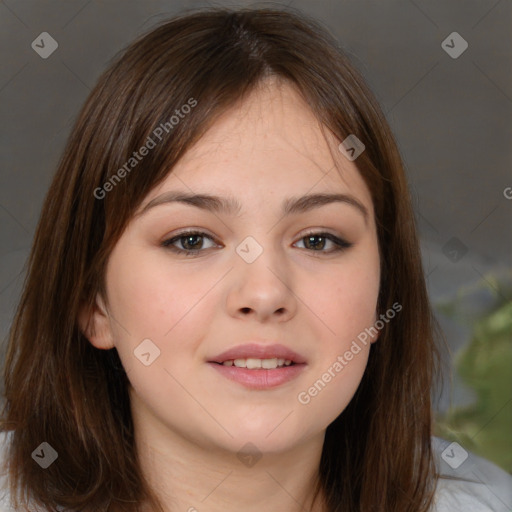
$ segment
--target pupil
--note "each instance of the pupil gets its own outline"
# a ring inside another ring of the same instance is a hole
[[[189,235],[185,237],[185,241],[184,245],[185,249],[192,250],[196,249],[198,248],[194,246],[197,244],[197,239],[202,237],[199,235]],[[196,240],[196,244],[192,243],[192,244],[187,243],[191,240]],[[186,247],[189,246],[191,245],[194,247]]]
[[[323,248],[325,243],[325,239],[322,237],[316,235],[314,236],[306,237],[307,241],[306,246],[308,246],[311,244],[313,247],[318,248]],[[313,242],[311,241],[315,239],[319,239],[321,240],[320,244],[316,244]]]

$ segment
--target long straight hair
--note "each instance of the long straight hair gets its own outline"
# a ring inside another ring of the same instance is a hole
[[[433,423],[431,385],[439,377],[440,353],[436,343],[437,328],[429,305],[412,207],[401,158],[387,122],[375,99],[336,41],[321,24],[289,9],[211,9],[188,12],[165,22],[130,45],[101,76],[77,118],[44,203],[29,260],[22,296],[11,328],[4,371],[5,401],[0,427],[10,431],[8,482],[17,508],[30,499],[52,511],[60,507],[84,511],[139,511],[143,503],[150,503],[154,510],[163,510],[140,469],[134,443],[127,377],[115,348],[106,351],[94,348],[78,327],[79,311],[93,306],[96,293],[105,294],[105,270],[109,255],[143,198],[171,172],[175,164],[224,111],[243,100],[259,83],[272,76],[297,88],[323,127],[341,140],[354,133],[367,149],[354,161],[370,191],[373,200],[381,260],[381,279],[377,314],[385,313],[397,301],[402,307],[399,317],[382,328],[379,340],[371,346],[367,367],[353,399],[326,431],[315,498],[322,491],[327,512],[427,512],[432,502],[437,477],[431,445]],[[43,472],[30,455],[44,440],[57,450],[59,459]],[[132,162],[134,152],[155,138],[159,126],[162,140],[142,159]],[[187,103],[191,108],[171,130],[170,118]]]

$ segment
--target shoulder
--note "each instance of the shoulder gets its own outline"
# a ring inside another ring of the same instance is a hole
[[[495,464],[464,449],[461,445],[433,436],[432,443],[437,470],[441,476],[438,480],[432,512],[510,512],[512,508],[512,476]]]

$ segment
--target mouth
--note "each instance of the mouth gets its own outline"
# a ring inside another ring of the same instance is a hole
[[[239,345],[227,350],[212,358],[209,362],[224,364],[227,366],[245,367],[251,369],[263,368],[270,369],[283,366],[289,366],[293,364],[299,364],[307,362],[304,357],[286,346],[279,344],[268,345],[253,343],[246,343],[248,344]]]
[[[234,366],[238,368],[245,368],[250,370],[265,369],[270,370],[278,368],[286,367],[295,365],[296,363],[289,359],[279,358],[268,358],[264,359],[254,358],[238,358],[236,359],[230,359],[226,360],[221,363],[213,363],[216,364],[221,364],[224,366]]]
[[[236,382],[247,388],[263,390],[276,387],[295,379],[307,366],[306,361],[301,355],[282,345],[271,345],[245,344],[224,352],[211,360],[207,361],[209,365],[226,378]]]

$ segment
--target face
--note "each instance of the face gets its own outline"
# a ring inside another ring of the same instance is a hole
[[[116,347],[131,384],[132,410],[136,426],[148,432],[173,435],[207,449],[234,451],[251,441],[262,453],[285,451],[316,436],[323,436],[326,427],[346,408],[362,378],[373,338],[360,335],[375,324],[380,271],[378,246],[371,196],[356,167],[336,149],[340,141],[323,136],[315,117],[292,87],[271,82],[252,93],[242,105],[226,112],[174,168],[165,180],[146,197],[110,255],[106,273],[107,302],[98,299],[98,308],[93,315],[97,333],[88,337],[98,349]],[[211,195],[238,203],[238,209],[214,208],[216,201],[172,201],[173,193]],[[297,200],[316,194],[339,194],[339,201]],[[222,356],[226,351],[248,344],[238,352]],[[264,365],[258,369],[241,367]]]

